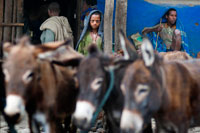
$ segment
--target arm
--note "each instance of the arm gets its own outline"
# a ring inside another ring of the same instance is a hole
[[[84,40],[83,40],[79,43],[78,52],[84,54],[84,50],[85,44]]]
[[[162,30],[163,26],[162,24],[160,25],[160,24],[153,27],[148,27],[143,29],[142,34],[144,35],[150,32],[160,32]]]
[[[55,36],[53,32],[51,30],[47,29],[43,31],[41,37],[42,38],[40,38],[42,43],[53,42],[55,41]]]

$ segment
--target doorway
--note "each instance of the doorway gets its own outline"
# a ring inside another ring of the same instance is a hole
[[[54,2],[58,2],[60,6],[61,12],[60,11],[60,16],[64,16],[67,17],[73,32],[74,40],[75,38],[74,42],[76,42],[76,30],[76,17],[75,19],[77,1],[75,0],[24,0],[24,33],[28,34],[31,38],[31,42],[34,44],[39,44],[41,43],[40,40],[41,31],[39,29],[40,25],[48,18],[48,14],[47,10],[49,3]]]

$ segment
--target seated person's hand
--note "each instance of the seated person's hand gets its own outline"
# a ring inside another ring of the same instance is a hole
[[[163,27],[163,25],[159,25],[156,29],[156,32],[158,32],[162,31]]]

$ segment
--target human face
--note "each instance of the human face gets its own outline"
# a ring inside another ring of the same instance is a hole
[[[92,28],[92,30],[97,30],[100,24],[100,15],[93,14],[90,19],[90,25]]]
[[[167,21],[169,25],[174,25],[176,22],[177,15],[176,11],[171,11],[170,10],[169,15],[166,16]]]
[[[82,11],[84,11],[88,9],[89,7],[89,5],[85,2],[87,1],[84,1]]]

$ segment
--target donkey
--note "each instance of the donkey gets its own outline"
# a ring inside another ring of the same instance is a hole
[[[172,51],[168,52],[161,52],[158,54],[162,56],[164,61],[179,60],[189,60],[193,58],[185,52],[181,51]]]
[[[6,94],[5,89],[4,76],[2,68],[3,60],[3,44],[0,44],[0,111],[4,117],[4,118],[8,125],[9,131],[11,133],[16,133],[16,131],[14,127],[15,120],[14,119],[10,119],[6,114],[5,115],[4,108],[6,104]]]
[[[70,47],[68,46],[62,46],[64,42],[57,42],[49,44],[39,45],[35,46],[31,45],[26,39],[22,39],[17,45],[13,46],[9,46],[5,48],[8,53],[8,57],[7,57],[3,66],[3,71],[5,75],[6,89],[6,103],[5,112],[8,116],[12,117],[16,117],[16,121],[20,121],[24,114],[25,110],[27,111],[29,119],[29,123],[31,132],[40,132],[39,125],[43,126],[45,132],[58,133],[64,132],[65,129],[62,126],[61,121],[65,120],[74,112],[78,91],[79,91],[74,78],[76,71],[70,67],[63,67],[55,64],[48,60],[45,60],[45,56],[49,55],[52,51],[56,50],[61,47]],[[78,56],[78,58],[83,58],[78,54],[72,56]],[[64,57],[64,53],[68,54],[67,50],[62,54]],[[68,40],[65,44],[69,44]],[[60,54],[55,54],[53,55],[57,56]],[[65,125],[66,127],[69,125]]]
[[[89,56],[82,60],[79,66],[77,75],[79,83],[80,88],[80,92],[78,98],[75,111],[73,117],[75,124],[82,129],[88,130],[91,126],[91,122],[94,122],[93,115],[98,109],[105,95],[107,95],[109,87],[112,81],[111,75],[109,72],[109,68],[114,68],[114,86],[108,98],[103,107],[107,120],[108,132],[113,133],[120,133],[120,123],[121,115],[124,103],[124,96],[120,88],[120,84],[124,75],[125,71],[129,64],[133,62],[137,56],[135,48],[130,49],[133,46],[123,34],[124,33],[120,33],[120,39],[124,53],[124,57],[120,59],[112,58],[103,54],[99,51],[95,45],[89,46]],[[129,49],[125,49],[129,47]]]
[[[183,133],[187,133],[188,128],[191,126],[200,125],[200,105],[199,107],[200,99],[200,60],[195,59],[191,60],[179,61],[170,61],[166,62],[160,57],[154,53],[152,45],[148,39],[143,39],[142,50],[142,57],[140,57],[127,68],[125,75],[122,82],[121,87],[122,91],[125,96],[125,103],[120,124],[122,131],[127,133],[140,132],[144,124],[150,122],[150,118],[153,117],[155,118],[157,126],[157,131],[160,133],[161,131],[170,132]]]

